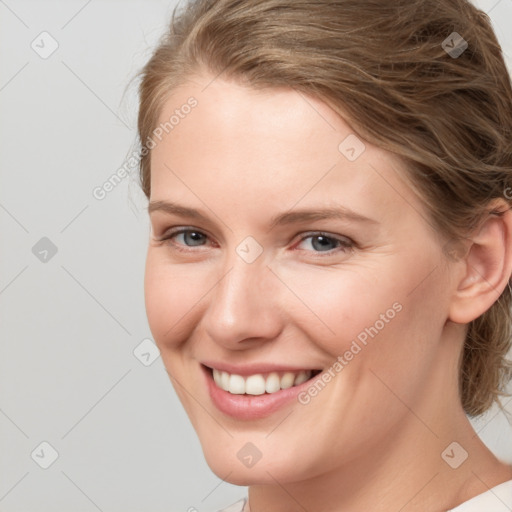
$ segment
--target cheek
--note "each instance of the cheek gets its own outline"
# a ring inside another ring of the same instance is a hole
[[[205,291],[200,286],[202,280],[198,278],[197,272],[193,272],[192,267],[171,265],[159,251],[149,248],[147,257],[144,284],[146,312],[150,328],[156,343],[160,348],[164,346],[169,348],[178,346],[187,334],[187,325]]]
[[[146,259],[146,266],[144,280],[144,289],[146,313],[149,325],[156,343],[159,344],[164,332],[164,324],[167,316],[166,312],[167,308],[167,301],[166,297],[168,293],[168,287],[164,285],[164,280],[156,260],[150,248]]]
[[[292,313],[295,322],[301,324],[301,329],[327,353],[335,358],[346,353],[348,361],[358,360],[360,364],[381,364],[389,362],[390,367],[408,357],[412,361],[419,361],[440,336],[446,315],[441,275],[433,271],[432,258],[422,258],[418,255],[405,261],[395,261],[387,268],[358,268],[332,269],[322,268],[312,269],[307,273],[289,270],[281,273],[282,278],[299,299]],[[421,282],[425,275],[430,276]]]
[[[310,268],[306,273],[305,268],[281,272],[282,279],[297,297],[290,296],[289,301],[293,308],[293,317],[310,339],[321,345],[323,349],[334,357],[342,354],[349,349],[352,341],[358,339],[362,344],[373,335],[386,331],[392,323],[398,322],[403,307],[401,303],[403,299],[401,292],[391,280],[387,281],[379,278],[366,269],[350,269],[347,265],[346,269],[320,268]]]

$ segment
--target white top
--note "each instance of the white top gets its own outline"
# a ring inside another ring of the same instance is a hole
[[[218,512],[243,512],[244,507],[247,501],[247,498],[243,498],[230,506],[221,510],[217,511]]]
[[[492,488],[484,493],[476,496],[452,509],[446,512],[512,512],[512,479]],[[243,498],[230,506],[217,512],[242,512],[247,501],[247,498]]]

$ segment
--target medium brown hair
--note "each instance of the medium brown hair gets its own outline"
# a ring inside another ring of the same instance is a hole
[[[465,0],[199,0],[174,10],[170,28],[141,72],[138,130],[141,145],[140,176],[143,191],[149,199],[151,183],[151,153],[144,145],[156,127],[162,107],[171,91],[202,70],[207,70],[214,78],[221,74],[254,88],[288,87],[321,100],[350,121],[361,136],[377,146],[394,153],[405,163],[409,180],[427,207],[432,225],[446,238],[449,256],[457,240],[463,239],[489,213],[490,199],[502,197],[510,204],[512,181],[512,87],[501,49],[486,14]],[[472,417],[485,412],[495,401],[502,407],[499,399],[512,375],[512,363],[505,358],[511,346],[511,282],[489,310],[469,324],[460,363],[460,394],[464,410]]]

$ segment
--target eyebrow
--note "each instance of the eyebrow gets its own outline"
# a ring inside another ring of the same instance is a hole
[[[270,226],[272,228],[278,225],[286,225],[310,221],[329,219],[334,219],[345,220],[362,223],[374,224],[378,224],[378,221],[362,215],[347,208],[342,206],[331,207],[312,209],[305,209],[289,211],[276,215],[271,219]],[[160,200],[150,202],[148,208],[148,213],[150,214],[155,211],[161,211],[165,213],[201,220],[205,222],[210,222],[209,218],[198,210],[171,202]]]

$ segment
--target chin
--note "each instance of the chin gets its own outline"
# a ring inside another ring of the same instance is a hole
[[[287,481],[270,470],[267,474],[264,467],[258,469],[254,468],[250,469],[240,468],[232,468],[222,467],[223,471],[217,472],[212,469],[212,472],[222,480],[233,485],[242,486],[247,486],[271,484],[275,484],[276,479],[280,482],[286,483]]]
[[[271,460],[265,460],[263,458],[250,467],[246,467],[239,459],[237,455],[238,448],[233,451],[233,456],[226,449],[219,450],[219,443],[206,449],[203,446],[203,451],[207,464],[213,473],[221,479],[234,485],[245,486],[260,484],[275,484],[276,480],[283,483],[295,481],[305,478],[304,474],[298,474],[303,472],[304,468],[299,468],[296,460],[280,457],[274,453]]]

